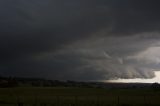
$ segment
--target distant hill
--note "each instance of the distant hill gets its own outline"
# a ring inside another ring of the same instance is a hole
[[[19,86],[26,87],[81,87],[98,88],[116,89],[117,87],[117,89],[121,88],[125,89],[134,88],[160,88],[160,85],[157,83],[152,84],[150,83],[114,83],[106,82],[108,83],[102,82],[85,82],[69,81],[71,80],[66,81],[52,80],[48,80],[41,78],[30,78],[16,77],[12,78],[14,77],[0,77],[0,87],[21,87]]]

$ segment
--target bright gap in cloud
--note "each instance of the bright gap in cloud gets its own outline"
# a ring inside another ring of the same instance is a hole
[[[143,79],[139,78],[131,79],[123,79],[111,80],[106,81],[108,82],[116,82],[129,83],[156,83],[154,82],[160,83],[160,71],[155,71],[155,77],[151,79]]]

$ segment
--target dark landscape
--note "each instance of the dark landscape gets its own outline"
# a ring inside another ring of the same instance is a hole
[[[160,106],[160,0],[0,0],[0,106]]]
[[[150,84],[152,83],[118,83],[96,82],[85,82],[67,81],[49,80],[33,78],[10,78],[12,77],[7,78],[1,77],[0,80],[0,105],[3,106],[159,106],[160,104],[159,97],[160,99],[160,84],[156,83]]]

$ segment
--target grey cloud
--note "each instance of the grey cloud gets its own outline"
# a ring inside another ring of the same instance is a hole
[[[54,79],[93,80],[117,78],[136,78],[134,77],[150,78],[154,76],[153,71],[148,71],[155,68],[158,69],[158,65],[154,65],[154,61],[142,59],[139,61],[135,58],[126,58],[129,57],[133,57],[146,50],[151,47],[159,47],[159,40],[160,16],[159,12],[160,8],[158,4],[160,3],[158,0],[152,1],[148,0],[143,1],[127,0],[66,0],[16,0],[12,1],[8,0],[0,0],[0,12],[1,16],[0,21],[0,66],[1,74],[15,76],[27,76],[44,77]],[[143,65],[139,62],[145,63]]]

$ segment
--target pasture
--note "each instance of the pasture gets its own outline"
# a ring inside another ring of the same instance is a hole
[[[112,89],[92,88],[85,88],[57,87],[28,87],[24,88],[22,87],[19,87],[15,88],[0,88],[0,106],[160,106],[160,92],[159,90],[145,89]]]

